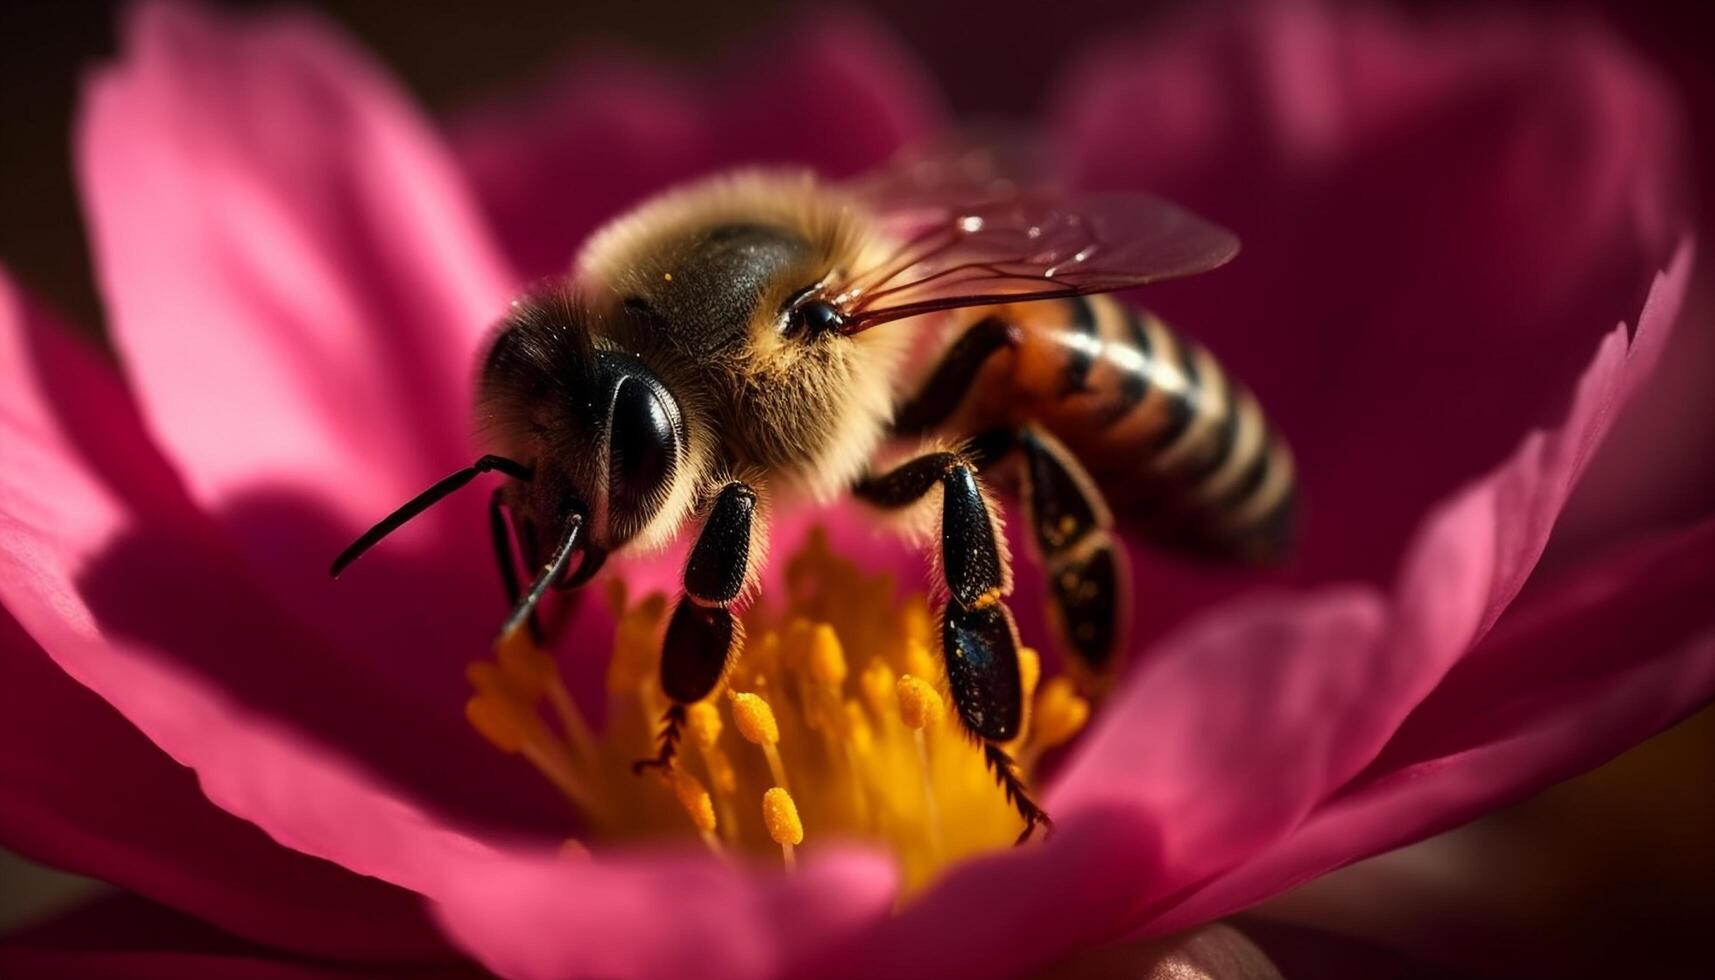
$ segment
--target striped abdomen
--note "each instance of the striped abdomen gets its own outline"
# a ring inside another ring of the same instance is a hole
[[[1229,377],[1212,355],[1153,316],[1104,295],[990,308],[955,344],[980,345],[986,338],[1003,338],[976,374],[952,421],[959,431],[976,432],[993,426],[1034,422],[1045,427],[1071,449],[1103,489],[1117,518],[1155,543],[1210,559],[1264,561],[1281,558],[1290,543],[1295,498],[1294,469],[1290,452],[1248,390]]]

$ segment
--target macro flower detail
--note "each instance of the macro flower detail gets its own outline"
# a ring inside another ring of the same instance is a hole
[[[614,651],[607,663],[605,721],[599,736],[583,717],[549,657],[521,635],[468,672],[475,692],[465,711],[472,725],[500,750],[523,757],[573,802],[591,834],[609,840],[695,834],[716,854],[780,852],[788,864],[796,860],[775,831],[789,824],[796,847],[810,827],[820,840],[877,840],[898,864],[906,893],[919,891],[954,861],[1012,845],[1024,825],[988,771],[982,751],[949,719],[929,604],[923,595],[898,596],[892,574],[869,574],[832,552],[824,532],[813,532],[785,569],[785,608],[758,607],[747,618],[745,647],[723,691],[691,706],[682,762],[661,778],[639,779],[632,764],[649,753],[664,705],[657,677],[667,597],[658,592],[629,603],[618,588]],[[1022,732],[1008,745],[1027,774],[1044,753],[1068,742],[1087,721],[1091,707],[1062,676],[1043,682],[1039,656],[1021,650],[1027,713]]]
[[[490,645],[503,615],[480,492],[447,499],[331,586],[326,562],[378,516],[472,458],[473,360],[511,300],[606,219],[664,183],[745,162],[711,115],[770,132],[769,155],[845,177],[946,125],[920,74],[875,26],[843,18],[788,27],[792,57],[705,83],[638,66],[575,73],[541,99],[473,112],[442,133],[345,37],[304,13],[241,16],[146,2],[126,16],[118,60],[90,77],[77,124],[77,172],[114,358],[76,339],[7,275],[0,283],[0,777],[0,841],[22,853],[106,879],[252,943],[239,955],[408,969],[478,965],[506,976],[1024,975],[1098,944],[1171,933],[1228,915],[1336,867],[1432,834],[1599,763],[1706,703],[1715,689],[1715,520],[1592,543],[1543,563],[1558,518],[1617,416],[1644,387],[1676,323],[1697,258],[1675,186],[1682,137],[1671,99],[1630,56],[1593,28],[1471,15],[1427,25],[1309,3],[1237,5],[1106,42],[1077,60],[1040,127],[1072,182],[1164,194],[1237,231],[1246,251],[1226,269],[1135,296],[1213,352],[1252,389],[1292,444],[1307,514],[1298,562],[1277,573],[1221,572],[1173,561],[1126,537],[1135,625],[1128,670],[1100,701],[1075,694],[1052,650],[1040,576],[1021,560],[1015,595],[1029,717],[1013,748],[1057,832],[1012,848],[1021,823],[973,745],[953,730],[924,597],[925,558],[847,502],[777,513],[741,659],[723,691],[687,707],[683,765],[666,777],[630,773],[661,715],[652,663],[683,555],[616,560],[579,603],[548,610],[558,643]],[[542,162],[585,146],[661,170],[587,165],[573,187]],[[68,950],[49,965],[87,974],[100,962]]]

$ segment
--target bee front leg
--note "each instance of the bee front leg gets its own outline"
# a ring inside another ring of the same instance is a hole
[[[907,462],[887,473],[862,480],[854,489],[855,496],[877,506],[894,509],[912,505],[938,486],[942,489],[940,568],[947,597],[941,612],[941,645],[954,705],[964,729],[984,743],[985,757],[1007,797],[1027,823],[1019,841],[1028,838],[1037,825],[1049,825],[1047,816],[1029,795],[1011,759],[999,745],[1016,737],[1022,721],[1023,701],[1016,627],[1004,600],[1011,590],[1010,567],[989,501],[970,458],[954,452],[932,452]]]
[[[648,768],[669,769],[676,755],[687,707],[714,692],[742,644],[742,627],[731,610],[753,576],[753,540],[762,529],[757,492],[743,482],[733,481],[718,490],[684,571],[685,592],[676,605],[666,630],[661,663],[662,690],[672,703],[663,717],[658,755],[638,762],[632,768],[638,773]]]

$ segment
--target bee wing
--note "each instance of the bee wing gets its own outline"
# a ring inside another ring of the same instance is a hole
[[[954,156],[918,159],[853,186],[852,192],[879,214],[883,227],[902,244],[884,261],[853,272],[831,292],[851,334],[889,321],[946,309],[1114,291],[1209,271],[1235,256],[1239,242],[1231,233],[1171,203],[1146,195],[1118,193],[1069,193],[1046,184],[1027,182],[1011,177],[1003,160],[992,153],[973,149]]]

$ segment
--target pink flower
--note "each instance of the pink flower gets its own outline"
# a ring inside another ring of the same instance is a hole
[[[1603,760],[1706,702],[1715,688],[1715,521],[1591,550],[1551,576],[1532,575],[1566,499],[1615,416],[1646,380],[1676,318],[1693,261],[1674,190],[1677,122],[1648,73],[1591,28],[1500,19],[1411,27],[1384,16],[1295,5],[1242,7],[1153,35],[1112,40],[1080,62],[1049,121],[1070,173],[1090,185],[1150,187],[1241,231],[1247,253],[1227,271],[1150,291],[1149,302],[1207,343],[1257,389],[1299,451],[1310,514],[1302,561],[1274,584],[1189,570],[1140,554],[1138,663],[1044,790],[1060,829],[1050,842],[970,860],[895,914],[891,863],[862,847],[809,849],[794,877],[672,849],[614,850],[574,863],[553,852],[567,825],[562,802],[469,733],[463,670],[499,616],[479,498],[455,498],[334,589],[322,570],[355,530],[475,453],[465,427],[474,347],[522,281],[551,269],[594,224],[662,183],[759,154],[851,173],[939,123],[910,62],[861,21],[807,21],[768,58],[705,86],[635,64],[577,70],[537,104],[470,119],[452,149],[378,70],[324,25],[296,13],[241,20],[160,4],[134,11],[120,61],[89,82],[77,154],[96,264],[124,374],[64,333],[11,282],[0,288],[0,657],[0,841],[29,855],[104,878],[270,949],[366,963],[423,964],[457,949],[506,976],[1021,973],[1096,943],[1167,933],[1227,914],[1344,863],[1429,835]],[[840,549],[915,578],[922,558],[837,514]],[[564,663],[575,683],[601,668],[585,659]]]

